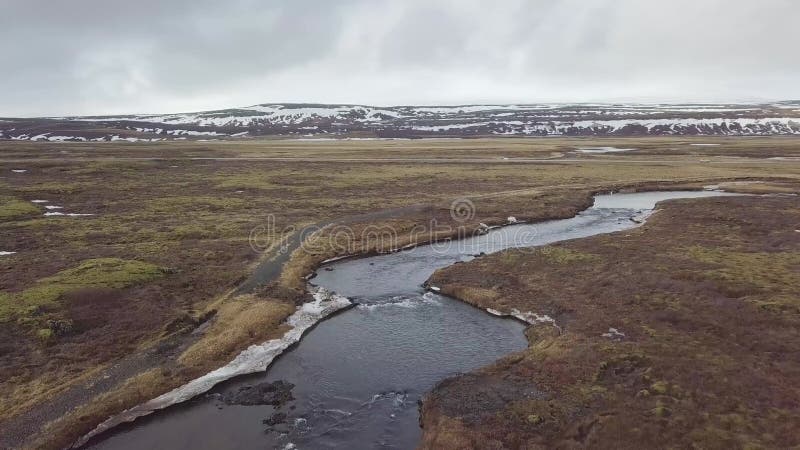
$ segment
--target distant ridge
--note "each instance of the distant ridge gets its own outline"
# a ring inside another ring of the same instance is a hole
[[[330,138],[403,138],[509,136],[635,136],[658,135],[760,136],[767,135],[800,135],[800,101],[784,101],[764,104],[638,104],[634,103],[602,104],[596,103],[378,107],[361,105],[293,104],[262,104],[245,107],[192,113],[164,114],[0,119],[0,139],[36,141],[105,141],[150,142],[166,140],[244,139],[262,137],[278,137],[311,139]]]

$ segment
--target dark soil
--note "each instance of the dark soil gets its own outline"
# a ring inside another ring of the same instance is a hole
[[[204,325],[214,322],[218,303],[241,285],[247,292],[278,277],[287,257],[253,270],[265,258],[264,247],[251,248],[249,236],[273,214],[278,231],[355,216],[362,226],[372,221],[390,221],[407,228],[435,217],[441,224],[450,219],[449,202],[464,195],[475,201],[477,222],[503,223],[508,216],[533,220],[567,217],[586,206],[591,192],[625,186],[642,188],[673,183],[709,183],[746,177],[800,178],[800,165],[793,163],[706,164],[691,160],[614,164],[518,164],[502,160],[500,156],[542,158],[590,141],[477,140],[428,142],[307,144],[281,142],[120,145],[19,143],[0,142],[0,200],[30,206],[33,199],[45,199],[69,212],[95,214],[87,217],[43,217],[44,209],[14,217],[0,216],[0,251],[17,252],[0,258],[0,302],[9,302],[41,281],[93,258],[118,258],[149,263],[165,269],[161,278],[120,288],[98,286],[67,291],[47,308],[31,309],[0,324],[0,447],[19,447],[29,438],[47,437],[45,446],[65,445],[116,412],[224,363],[251,342],[231,347],[228,354],[189,368],[175,362],[188,345],[204,336]],[[160,383],[150,381],[132,397],[102,399],[102,395],[119,389],[131,377],[151,370]],[[269,288],[258,291],[269,300],[292,304],[304,299],[302,290]],[[794,154],[796,145],[786,140],[764,140],[765,154]],[[94,410],[80,411],[59,426],[69,437],[41,433],[44,426],[87,405]],[[674,141],[661,138],[635,144],[668,152]],[[279,155],[306,158],[298,161],[259,159]],[[728,141],[731,151],[755,141]],[[501,163],[468,162],[475,157],[495,159]],[[437,165],[416,158],[442,159]],[[378,160],[387,155],[399,159],[392,162]],[[22,174],[10,171],[19,167],[28,170]],[[43,340],[40,331],[53,333]]]
[[[796,196],[675,200],[658,205],[660,209],[642,228],[568,242],[539,249],[510,250],[446,268],[433,275],[431,282],[446,292],[483,308],[490,307],[506,312],[513,308],[553,316],[562,331],[544,324],[528,328],[529,349],[476,372],[439,385],[423,402],[424,448],[783,448],[800,445],[800,304],[800,200]]]

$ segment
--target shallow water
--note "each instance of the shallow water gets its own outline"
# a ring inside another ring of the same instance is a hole
[[[206,395],[120,427],[93,443],[92,448],[123,449],[158,448],[181,449],[253,448],[336,448],[414,448],[421,437],[417,402],[425,392],[446,377],[491,363],[503,355],[525,348],[524,325],[516,320],[496,317],[466,304],[425,291],[422,285],[436,269],[471,259],[480,252],[489,253],[512,247],[527,247],[632,228],[637,224],[630,218],[645,215],[660,199],[718,196],[726,194],[707,192],[661,192],[596,196],[595,206],[570,219],[510,226],[492,230],[488,234],[457,241],[423,246],[392,254],[329,263],[312,282],[351,299],[359,305],[326,320],[308,333],[297,346],[274,361],[267,372],[235,379],[218,386]],[[222,403],[220,396],[244,386],[283,379],[294,384],[294,400],[280,410],[288,415],[287,423],[271,428],[261,422],[276,412],[272,406],[232,406]]]

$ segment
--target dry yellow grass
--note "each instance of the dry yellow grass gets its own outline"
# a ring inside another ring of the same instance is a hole
[[[265,299],[250,295],[243,295],[228,299],[221,304],[212,323],[201,339],[185,351],[177,361],[187,368],[204,368],[222,365],[231,359],[244,347],[280,336],[289,328],[281,323],[295,311],[295,307],[285,302],[272,299]]]
[[[177,269],[156,283],[166,286],[169,305],[159,301],[155,315],[167,323],[173,318],[218,308],[218,316],[203,339],[180,358],[187,373],[200,367],[223,364],[250,343],[280,332],[281,319],[289,314],[305,288],[305,277],[323,260],[340,254],[321,237],[318,253],[296,252],[278,282],[293,298],[267,293],[278,300],[228,299],[227,294],[257,261],[258,255],[248,250],[248,233],[269,214],[278,215],[278,227],[301,226],[377,210],[417,204],[434,204],[432,216],[447,220],[449,202],[458,197],[471,197],[479,214],[475,222],[500,223],[509,215],[531,220],[566,217],[586,206],[591,193],[623,187],[650,188],[678,183],[695,188],[734,179],[800,179],[800,162],[765,160],[766,155],[800,156],[800,139],[680,138],[636,139],[505,139],[323,142],[275,141],[146,144],[133,146],[97,144],[0,143],[0,159],[19,159],[31,170],[26,176],[0,179],[0,195],[26,200],[43,197],[72,208],[94,207],[95,217],[79,220],[45,218],[38,214],[26,219],[0,220],[0,250],[19,250],[14,259],[15,269],[0,273],[4,291],[17,292],[79,260],[106,255],[138,259]],[[120,356],[112,355],[102,362],[89,361],[77,369],[72,362],[48,368],[21,359],[30,370],[21,376],[37,379],[25,395],[45,405],[60,389],[85,379]],[[356,231],[368,226],[392,225],[398,232],[395,248],[411,243],[410,229],[431,217],[423,213],[350,224]],[[640,149],[627,155],[590,156],[573,153],[577,146],[614,146]],[[137,349],[153,345],[164,336],[161,322],[147,325],[146,336],[132,343]],[[351,253],[389,251],[386,241],[354,241]],[[730,185],[737,190],[788,192],[780,182],[769,184]],[[164,379],[151,384],[163,391],[182,381],[174,375],[155,371],[148,376]],[[139,305],[158,297],[132,291],[120,293],[129,305]],[[197,160],[193,157],[307,158],[301,161],[249,160]],[[2,386],[10,395],[6,404],[20,404],[13,384],[22,379],[7,377]],[[122,384],[115,395],[138,400],[140,392]],[[720,142],[718,147],[692,147],[690,142]],[[516,162],[513,158],[545,158],[545,163]],[[18,236],[24,236],[30,248],[17,249]],[[58,241],[58,257],[53,257],[52,240]],[[124,157],[163,158],[159,160],[128,160]],[[448,232],[431,236],[431,240],[449,237]],[[19,342],[20,333],[7,332]],[[79,422],[77,428],[88,428],[87,422]],[[95,405],[97,411],[114,410]],[[558,155],[572,161],[554,160]],[[111,315],[126,314],[112,309]]]
[[[28,448],[64,448],[68,447],[86,432],[112,415],[155,397],[179,384],[174,374],[161,368],[154,368],[135,375],[113,390],[99,396],[71,411],[57,420],[49,423],[32,440]]]

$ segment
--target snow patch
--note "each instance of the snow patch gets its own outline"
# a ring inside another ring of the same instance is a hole
[[[510,315],[529,324],[533,325],[543,323],[547,323],[551,324],[555,326],[555,320],[547,315],[540,315],[536,313],[530,312],[522,312],[517,309],[512,309]]]
[[[78,142],[83,142],[87,141],[87,138],[79,136],[74,136],[59,135],[55,136],[48,136],[45,140],[52,142],[71,142],[69,141]]]
[[[5,256],[14,254],[17,252],[9,251],[0,251],[0,256]]]
[[[512,309],[510,313],[505,313],[492,308],[486,308],[485,310],[492,315],[500,317],[513,317],[531,325],[546,323],[551,324],[560,330],[554,319],[548,315],[542,314],[541,315],[533,312],[523,312],[517,309]]]
[[[231,128],[268,127],[285,127],[285,133],[278,129],[275,134],[294,134],[301,130],[325,134],[331,126],[334,133],[347,133],[351,125],[377,131],[389,129],[414,130],[433,133],[451,130],[502,135],[616,134],[627,131],[651,134],[738,135],[800,134],[800,117],[753,117],[759,115],[782,116],[786,113],[800,111],[795,104],[785,102],[771,105],[746,104],[734,105],[694,104],[572,104],[423,106],[380,107],[360,105],[263,104],[231,109],[178,114],[77,117],[63,117],[54,119],[91,122],[120,126],[119,122],[140,122],[140,126],[127,128],[142,133],[164,133],[164,128],[180,128],[166,132],[173,136],[212,135],[235,137],[244,136],[248,131],[227,135]],[[25,140],[81,140],[81,137],[51,136],[46,133],[33,136],[22,134],[9,138]],[[181,125],[224,128],[226,132],[185,130]],[[134,142],[134,138],[121,138],[115,140]],[[99,140],[115,139],[110,135]],[[694,114],[700,118],[686,117]]]
[[[322,288],[308,287],[315,300],[300,306],[285,322],[292,328],[281,338],[250,346],[238,355],[228,364],[167,393],[125,411],[106,420],[76,442],[72,447],[79,447],[98,434],[122,423],[128,422],[175,404],[183,402],[207,391],[217,384],[237,376],[265,371],[273,360],[290,346],[299,341],[305,331],[321,320],[333,313],[351,305],[350,299],[329,292]]]
[[[45,211],[44,216],[58,216],[77,217],[88,216],[92,216],[95,214],[85,213],[66,213],[54,211],[52,212],[46,212]]]
[[[343,255],[323,260],[320,264],[321,266],[329,263],[344,259],[351,257],[351,255]]]
[[[630,148],[603,147],[581,147],[577,150],[582,153],[593,154],[611,153],[620,152],[625,152],[634,150],[636,149]]]
[[[603,333],[602,336],[607,338],[614,339],[621,339],[625,337],[625,334],[619,331],[618,329],[614,328],[609,328],[607,333]]]
[[[213,131],[205,131],[183,130],[167,130],[167,135],[180,136],[184,135],[189,136],[228,136],[224,133],[221,133]]]

